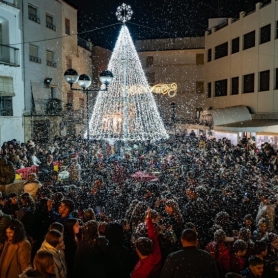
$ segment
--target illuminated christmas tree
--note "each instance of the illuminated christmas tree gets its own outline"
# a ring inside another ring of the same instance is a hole
[[[99,92],[95,104],[90,122],[90,138],[100,140],[107,139],[127,141],[134,140],[156,140],[169,138],[160,116],[153,96],[151,91],[129,32],[127,26],[123,24],[107,69],[113,73],[114,78],[107,91],[103,92]],[[124,9],[127,13],[131,11],[129,6],[123,4],[116,12],[120,14]],[[117,18],[125,23],[128,17]]]

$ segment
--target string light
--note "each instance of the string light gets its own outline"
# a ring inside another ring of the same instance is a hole
[[[113,73],[114,78],[107,91],[98,93],[90,122],[90,138],[101,140],[120,140],[124,141],[141,140],[156,140],[169,138],[158,111],[153,95],[151,91],[129,32],[127,27],[123,24],[107,69]]]
[[[157,84],[151,88],[151,92],[158,94],[162,94],[164,95],[168,94],[169,97],[174,97],[177,93],[177,85],[176,83],[172,83],[170,84]]]

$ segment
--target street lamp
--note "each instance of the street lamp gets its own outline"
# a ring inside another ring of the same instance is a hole
[[[70,89],[76,91],[81,91],[85,93],[86,95],[86,114],[87,122],[86,120],[87,128],[87,137],[88,143],[90,138],[89,125],[89,113],[88,98],[89,100],[88,93],[91,92],[107,91],[109,85],[112,81],[113,79],[113,75],[111,71],[105,70],[101,72],[99,77],[102,84],[101,88],[89,88],[91,84],[91,77],[86,74],[83,74],[79,76],[77,71],[73,69],[68,69],[64,74],[65,81],[70,84]],[[74,84],[77,83],[83,89],[73,88],[73,84]]]
[[[174,134],[176,138],[176,103],[171,103],[172,115],[172,121],[174,125]]]

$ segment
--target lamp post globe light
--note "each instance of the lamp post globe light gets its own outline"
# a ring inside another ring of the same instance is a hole
[[[76,91],[81,91],[85,93],[86,95],[86,116],[87,134],[87,138],[88,142],[90,138],[89,121],[89,98],[88,93],[91,92],[96,92],[107,91],[109,85],[112,81],[113,79],[113,75],[111,71],[105,70],[101,72],[99,77],[102,84],[101,88],[89,88],[92,82],[90,76],[86,74],[83,74],[79,76],[77,71],[73,69],[68,69],[64,74],[64,78],[66,82],[70,84],[70,89]],[[74,84],[77,83],[83,89],[73,88],[73,84]]]

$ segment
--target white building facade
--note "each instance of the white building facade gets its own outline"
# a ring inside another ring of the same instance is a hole
[[[246,106],[251,114],[244,120],[245,124],[243,125],[240,115],[234,119],[234,123],[222,124],[214,128],[220,132],[228,132],[232,133],[239,138],[244,134],[250,137],[254,135],[261,136],[268,135],[272,137],[278,135],[278,41],[278,2],[274,0],[270,0],[263,3],[257,3],[254,8],[246,12],[241,12],[238,18],[228,18],[212,28],[211,31],[207,31],[205,37],[205,60],[206,106],[218,111],[214,115],[224,115],[222,109],[238,106]],[[269,120],[267,125],[262,120]],[[273,135],[269,131],[269,126],[272,131]]]
[[[2,143],[9,140],[16,139],[22,142],[24,139],[24,123],[22,115],[24,108],[23,62],[22,55],[22,33],[20,27],[20,12],[19,1],[15,0],[7,0],[3,1],[0,1],[0,142]]]

